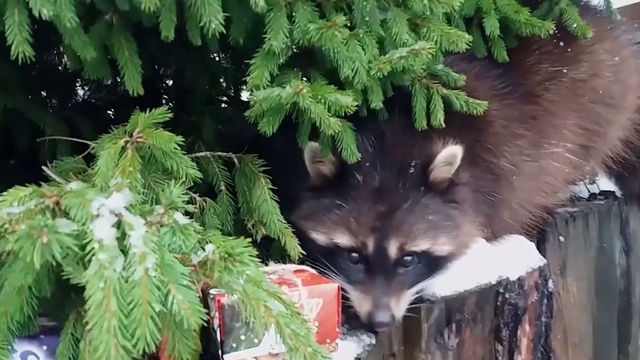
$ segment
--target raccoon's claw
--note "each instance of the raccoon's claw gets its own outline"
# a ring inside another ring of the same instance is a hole
[[[441,345],[447,349],[447,350],[452,351],[456,349],[462,333],[464,327],[471,321],[468,315],[464,314],[454,314],[452,319],[448,319],[446,326],[439,333],[434,339],[437,344]]]

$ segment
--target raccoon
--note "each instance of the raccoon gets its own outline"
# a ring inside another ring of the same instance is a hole
[[[594,30],[593,36],[585,41],[574,38],[560,21],[556,32],[548,38],[525,38],[509,53],[510,63],[498,63],[490,59],[479,59],[468,53],[447,56],[446,65],[468,77],[464,90],[472,97],[489,101],[489,109],[480,117],[446,111],[446,128],[416,131],[411,121],[411,95],[399,88],[384,104],[390,117],[382,122],[372,115],[354,120],[361,160],[354,164],[344,162],[337,152],[322,157],[318,143],[310,142],[296,158],[283,159],[282,154],[292,154],[295,139],[276,139],[270,144],[272,175],[282,204],[281,209],[296,231],[310,263],[340,282],[362,321],[376,331],[388,330],[401,319],[414,299],[420,296],[424,282],[436,275],[470,246],[472,239],[481,237],[491,241],[509,234],[525,234],[537,228],[548,209],[554,206],[560,192],[586,175],[587,169],[594,164],[613,172],[619,164],[637,163],[637,158],[629,160],[624,148],[639,143],[638,97],[640,86],[639,58],[627,29],[621,22],[605,17],[596,6],[580,3],[580,15]]]
[[[310,174],[310,187],[301,200],[300,206],[288,216],[294,224],[310,262],[340,282],[353,307],[370,330],[385,331],[395,324],[403,315],[409,305],[420,296],[421,283],[430,278],[463,252],[472,240],[484,234],[479,220],[470,210],[470,197],[460,192],[464,188],[452,186],[453,177],[462,161],[463,147],[458,144],[446,144],[436,156],[423,162],[415,161],[396,165],[386,159],[384,140],[360,134],[359,141],[361,152],[368,155],[353,166],[320,157],[318,143],[309,143],[303,154]]]

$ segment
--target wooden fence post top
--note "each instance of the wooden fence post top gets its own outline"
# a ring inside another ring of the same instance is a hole
[[[496,284],[412,307],[401,328],[380,337],[379,342],[387,347],[377,349],[366,360],[592,360],[615,359],[624,360],[639,359],[640,353],[640,244],[640,208],[628,208],[624,199],[599,196],[588,201],[567,205],[552,212],[548,226],[537,239],[538,248],[548,262],[514,281],[506,279]]]
[[[427,289],[432,300],[411,308],[401,327],[381,336],[379,340],[381,348],[366,358],[372,360],[497,360],[543,360],[548,347],[535,343],[547,338],[552,311],[548,268],[544,259],[530,240],[520,236],[510,236],[497,243],[479,243],[476,248],[430,284]]]
[[[551,345],[551,323],[553,316],[553,293],[548,266],[545,265],[530,272],[516,281],[504,280],[487,287],[437,301],[430,301],[411,308],[401,327],[387,334],[379,335],[378,345],[365,360],[551,360],[553,352]]]
[[[628,209],[624,198],[619,198],[613,194],[602,192],[598,194],[590,194],[591,201],[582,201],[556,209],[552,214],[551,224],[547,227],[545,235],[538,241],[549,263],[555,289],[555,311],[553,323],[553,347],[558,360],[584,359],[588,360],[611,359],[631,360],[640,357],[640,280],[640,253],[638,246],[638,223],[640,219],[636,209]]]
[[[473,245],[467,250],[465,254],[448,264],[446,268],[423,284],[423,297],[432,301],[443,300],[449,297],[459,297],[478,289],[489,287],[504,280],[516,280],[524,276],[531,271],[537,269],[546,264],[546,259],[539,253],[534,242],[520,235],[508,235],[489,243],[483,239],[477,239]]]

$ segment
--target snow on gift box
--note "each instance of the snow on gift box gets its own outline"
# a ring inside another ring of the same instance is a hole
[[[326,345],[330,352],[334,352],[337,348],[337,341],[340,334],[341,316],[341,297],[340,288],[338,284],[320,275],[308,267],[296,265],[274,265],[263,268],[270,280],[277,285],[297,304],[314,328],[317,342],[322,345]],[[232,299],[219,289],[211,289],[210,297],[211,320],[215,331],[220,341],[224,360],[268,359],[273,360],[286,359],[286,350],[275,331],[273,327],[267,331],[260,332],[252,328],[243,321]]]

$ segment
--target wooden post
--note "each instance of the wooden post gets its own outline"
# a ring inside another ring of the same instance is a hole
[[[569,207],[560,208],[554,212],[552,221],[540,243],[540,247],[548,261],[556,289],[555,296],[555,314],[553,330],[553,344],[558,360],[584,359],[589,360],[609,359],[622,360],[637,360],[640,355],[640,246],[637,225],[640,219],[637,209],[627,209],[624,199],[620,199],[614,198],[577,203]]]
[[[406,359],[423,359],[464,360],[468,359],[489,360],[546,360],[546,352],[541,350],[551,348],[544,342],[549,340],[548,335],[553,308],[550,301],[549,272],[545,267],[528,273],[521,281],[505,282],[480,290],[419,308],[415,315],[420,317],[409,317],[405,325],[405,333],[411,333],[414,339],[406,337],[405,355]],[[409,327],[413,327],[416,321],[423,321],[422,331],[407,331]]]
[[[623,234],[623,260],[620,260],[622,277],[624,286],[619,298],[620,303],[618,317],[619,321],[618,328],[618,343],[619,359],[630,360],[640,359],[640,209],[634,206],[626,207],[627,212],[623,212],[624,231]],[[620,207],[625,204],[619,204]]]
[[[425,304],[410,310],[410,314],[406,317],[401,328],[379,339],[378,347],[368,356],[367,360],[541,360],[552,360],[550,340],[551,323],[553,308],[549,272],[546,266],[531,272],[518,281],[512,282],[502,282],[490,287],[437,302]],[[401,342],[387,340],[398,338],[399,334],[404,335]]]
[[[518,281],[499,283],[492,287],[414,308],[399,330],[378,340],[378,348],[365,360],[577,360],[636,360],[640,358],[640,209],[626,206],[625,199],[601,197],[560,208],[553,212],[548,226],[538,240],[538,248],[548,261],[546,266],[531,272]],[[403,341],[397,341],[399,336],[403,336]]]

